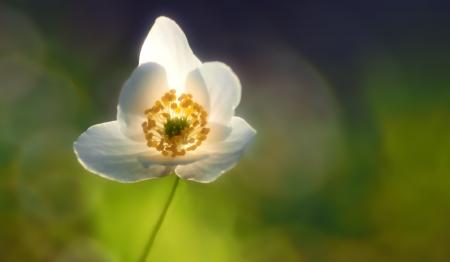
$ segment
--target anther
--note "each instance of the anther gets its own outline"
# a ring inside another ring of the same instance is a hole
[[[141,125],[149,148],[153,148],[158,151],[164,156],[168,156],[173,157],[185,155],[189,151],[195,151],[206,139],[210,129],[205,127],[207,123],[207,113],[202,106],[194,101],[192,95],[184,93],[177,97],[175,89],[173,89],[165,93],[159,100],[155,101],[154,106],[144,111],[146,119]]]

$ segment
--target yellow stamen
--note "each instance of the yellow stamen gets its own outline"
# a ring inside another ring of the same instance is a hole
[[[184,93],[179,96],[176,95],[176,90],[170,90],[154,103],[154,106],[144,111],[146,119],[142,124],[142,128],[149,148],[153,148],[160,152],[165,156],[169,156],[173,157],[185,155],[189,151],[195,151],[206,139],[210,129],[206,127],[208,114],[202,106],[194,101],[192,95]]]

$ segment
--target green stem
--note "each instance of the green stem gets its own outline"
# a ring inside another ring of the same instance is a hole
[[[166,202],[164,207],[157,221],[155,226],[152,231],[147,243],[144,249],[139,261],[141,262],[145,262],[150,251],[161,226],[165,218],[167,212],[171,204],[175,194],[179,182],[179,178],[177,175],[176,178],[172,187],[169,197]]]

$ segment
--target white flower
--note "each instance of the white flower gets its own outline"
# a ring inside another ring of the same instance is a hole
[[[92,126],[80,136],[74,144],[74,149],[80,163],[88,170],[105,178],[122,182],[132,182],[159,177],[172,173],[184,179],[207,183],[216,179],[234,166],[251,140],[257,133],[244,119],[234,116],[234,111],[240,102],[241,94],[241,86],[238,78],[228,66],[220,62],[210,62],[202,63],[193,53],[183,32],[175,22],[166,17],[159,17],[151,29],[142,47],[139,59],[139,64],[122,88],[117,109],[117,120]]]

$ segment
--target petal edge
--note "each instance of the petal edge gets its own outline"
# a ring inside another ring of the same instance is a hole
[[[173,170],[168,170],[166,166],[155,164],[147,160],[149,152],[142,143],[138,143],[125,137],[120,131],[119,123],[116,121],[112,121],[92,126],[82,134],[74,143],[74,151],[80,164],[87,170],[104,178],[124,183],[130,183],[148,179],[160,177],[168,174]],[[146,160],[144,164],[142,159]]]
[[[239,79],[230,67],[223,63],[219,62],[208,62],[201,65],[189,74],[192,78],[202,78],[195,81],[198,83],[202,83],[205,85],[208,92],[210,109],[209,116],[209,121],[227,125],[234,115],[234,110],[239,104],[241,97],[241,84]]]
[[[139,66],[133,71],[131,75],[124,84],[120,92],[117,113],[117,120],[119,121],[122,132],[128,137],[135,140],[144,140],[143,133],[141,129],[141,125],[144,120],[144,111],[152,106],[156,100],[160,98],[163,94],[169,90],[166,79],[166,74],[164,68],[155,63],[146,63]]]
[[[145,40],[140,51],[139,64],[150,62],[154,62],[160,64],[166,69],[170,87],[180,90],[188,73],[189,72],[199,66],[201,63],[197,57],[193,53],[189,45],[185,34],[176,22],[167,17],[161,16],[156,19]]]
[[[233,117],[231,121],[232,131],[230,135],[224,141],[208,146],[211,153],[209,158],[187,165],[179,166],[175,169],[175,173],[181,178],[202,183],[209,183],[215,180],[223,174],[234,167],[245,151],[249,144],[256,134],[256,131],[243,119],[239,117]]]

